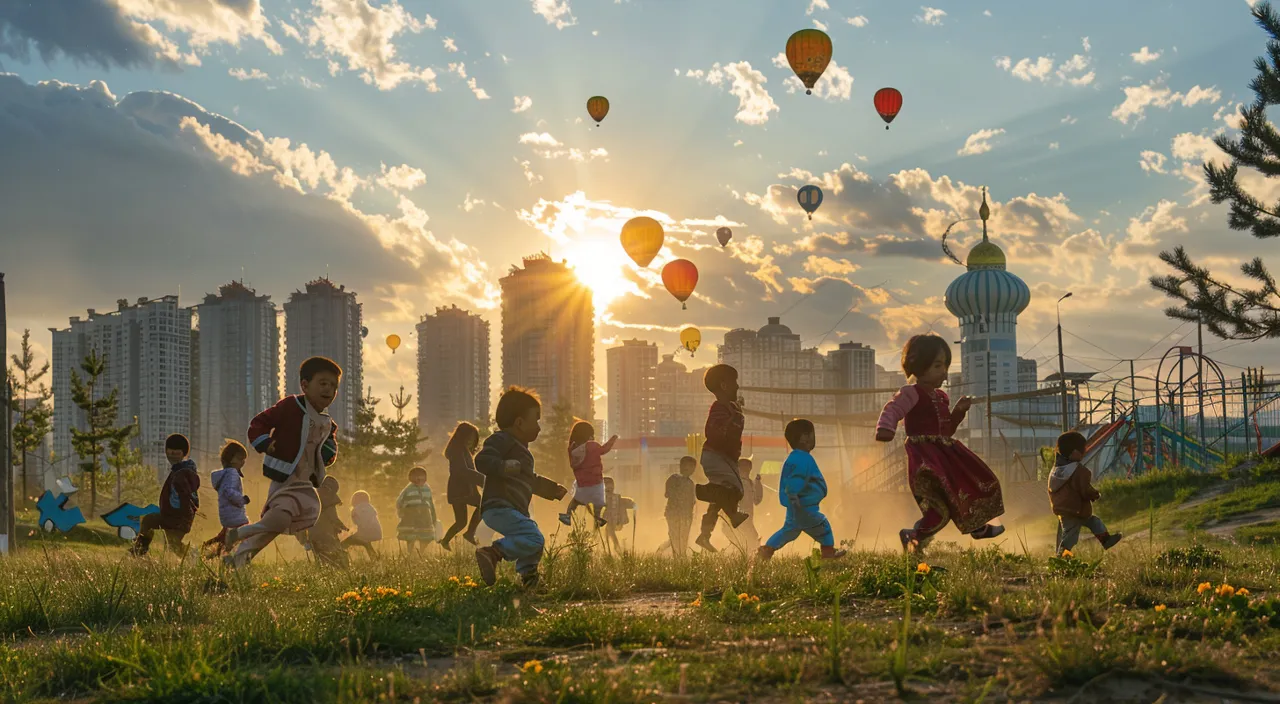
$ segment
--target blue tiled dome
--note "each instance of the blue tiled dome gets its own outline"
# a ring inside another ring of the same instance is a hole
[[[1017,276],[1001,268],[984,268],[970,270],[953,281],[946,290],[945,301],[947,309],[958,318],[997,314],[1019,314],[1026,309],[1030,302],[1031,296],[1028,286]]]

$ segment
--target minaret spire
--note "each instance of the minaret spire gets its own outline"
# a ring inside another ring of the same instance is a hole
[[[982,203],[980,207],[979,214],[983,224],[983,240],[984,242],[988,241],[987,224],[988,219],[990,216],[990,209],[986,200],[986,188],[985,185],[982,189]]]

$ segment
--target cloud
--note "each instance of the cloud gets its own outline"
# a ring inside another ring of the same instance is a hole
[[[1082,42],[1084,54],[1076,54],[1059,64],[1055,64],[1054,59],[1049,56],[1041,56],[1034,59],[1028,57],[1014,61],[1010,56],[1000,56],[995,59],[995,65],[1022,81],[1046,83],[1055,77],[1059,84],[1067,84],[1077,86],[1090,85],[1097,75],[1090,69],[1092,62],[1089,54],[1091,47],[1088,37],[1083,37]]]
[[[567,147],[549,133],[528,132],[521,135],[518,140],[520,144],[532,147],[535,153],[546,159],[566,158],[574,162],[584,162],[593,160],[597,158],[608,158],[608,151],[603,148],[594,148],[584,152],[578,148]],[[530,173],[526,168],[526,175]]]
[[[914,17],[915,21],[924,24],[937,26],[943,24],[943,18],[947,16],[946,12],[940,9],[923,6],[921,6],[921,14]]]
[[[997,129],[983,129],[968,136],[962,148],[957,151],[957,155],[962,156],[977,155],[991,151],[992,147],[989,140],[994,137],[1006,133],[1002,127]]]
[[[812,15],[817,10],[830,10],[827,0],[811,0],[806,11],[806,15]]]
[[[1141,152],[1140,159],[1140,166],[1145,172],[1162,174],[1165,173],[1164,166],[1166,158],[1162,153],[1148,150]]]
[[[841,66],[833,60],[828,66],[812,90],[813,94],[821,98],[833,101],[837,100],[848,101],[851,96],[854,80],[847,68]],[[795,75],[790,75],[783,81],[789,93],[793,94],[806,89],[803,84]],[[772,60],[774,67],[790,70],[788,61],[784,52],[780,52]]]
[[[1055,141],[1056,142],[1050,142],[1048,146],[1048,150],[1060,150],[1060,143]]]
[[[722,86],[727,80],[729,84],[729,92],[739,99],[738,111],[734,116],[736,121],[749,125],[762,125],[767,123],[771,113],[781,110],[764,87],[768,80],[763,73],[753,68],[748,61],[728,63],[722,67],[720,63],[715,63],[710,70],[688,70],[685,76],[716,86]]]
[[[442,40],[443,46],[446,51],[450,53],[456,53],[458,50],[455,39],[451,37],[447,37]]]
[[[534,172],[531,167],[531,162],[528,160],[522,160],[518,158],[514,158],[514,161],[521,166],[523,175],[530,186],[543,180],[542,176]]]
[[[481,206],[487,205],[486,201],[482,199],[473,199],[470,192],[467,192],[465,196],[464,201],[459,207],[463,209],[466,212],[471,212]]]
[[[1060,124],[1069,125],[1075,125],[1079,119],[1069,114],[1060,120]]]
[[[389,168],[384,162],[381,166],[381,175],[377,180],[378,184],[389,190],[399,192],[408,192],[426,184],[426,176],[422,170],[405,164]]]
[[[484,89],[478,87],[477,80],[474,76],[468,77],[464,62],[448,63],[448,70],[457,75],[466,82],[466,84],[478,100],[487,100],[491,98]]]
[[[1128,124],[1130,120],[1141,121],[1145,116],[1145,110],[1149,107],[1168,108],[1178,104],[1188,107],[1204,102],[1215,103],[1221,99],[1221,94],[1214,85],[1206,89],[1196,85],[1185,93],[1173,91],[1165,85],[1162,77],[1143,85],[1124,87],[1125,100],[1112,111],[1111,117],[1124,124]]]
[[[854,17],[846,18],[847,23],[855,27],[865,27],[870,21],[864,16],[859,15]]]
[[[534,13],[543,17],[549,25],[553,25],[562,30],[577,23],[576,19],[572,14],[568,0],[532,0],[532,8]]]
[[[1139,64],[1145,64],[1153,62],[1157,60],[1162,56],[1160,51],[1151,52],[1147,46],[1143,46],[1138,52],[1134,52],[1130,54],[1133,61]]]
[[[58,0],[47,2],[0,2],[0,53],[25,62],[29,62],[33,52],[46,62],[64,56],[79,64],[93,64],[105,69],[113,67],[130,68],[155,66],[175,70],[184,65],[200,65],[198,54],[208,54],[211,44],[222,43],[238,46],[244,37],[258,38],[272,53],[281,54],[281,47],[266,30],[268,23],[258,0]],[[175,36],[182,38],[187,46],[185,50],[174,40]],[[157,27],[162,27],[174,36],[165,35]]]
[[[404,83],[421,83],[431,92],[438,91],[436,71],[428,67],[418,67],[397,59],[397,49],[394,38],[404,32],[420,33],[426,29],[434,29],[437,23],[429,14],[418,20],[395,0],[390,0],[375,7],[367,0],[314,0],[315,8],[307,34],[308,44],[322,48],[330,58],[330,73],[336,75],[342,70],[338,60],[345,62],[347,70],[358,72],[363,81],[382,90],[391,90]]]
[[[517,113],[521,113],[531,109],[533,102],[531,97],[527,96],[514,96],[514,105],[512,112]]]
[[[247,71],[241,68],[233,68],[228,70],[228,74],[240,81],[255,80],[266,81],[270,80],[270,76],[257,68],[253,68]]]

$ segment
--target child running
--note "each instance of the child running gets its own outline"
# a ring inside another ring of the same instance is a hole
[[[427,473],[424,467],[413,467],[408,474],[409,482],[397,498],[396,507],[399,523],[397,529],[398,540],[406,542],[408,554],[412,555],[416,546],[419,551],[424,551],[427,544],[435,539],[436,513],[432,492],[427,483]]]
[[[812,422],[804,419],[794,419],[784,429],[785,438],[792,449],[784,463],[779,482],[779,499],[786,512],[783,526],[757,551],[760,559],[769,560],[774,553],[799,537],[802,532],[807,534],[819,544],[823,559],[837,559],[845,556],[846,550],[835,548],[833,533],[829,521],[819,510],[820,502],[827,497],[827,485],[811,453],[816,445],[816,431]]]
[[[696,469],[696,458],[687,455],[681,458],[678,472],[668,477],[665,486],[665,516],[668,526],[669,544],[674,557],[682,557],[687,553],[696,500],[695,495],[695,486],[692,477]]]
[[[190,531],[199,505],[198,491],[200,482],[195,462],[187,457],[191,448],[188,440],[183,434],[171,434],[165,439],[165,457],[172,465],[161,490],[159,500],[160,511],[142,517],[139,532],[129,553],[139,557],[147,554],[156,529],[164,530],[168,550],[184,558],[188,549],[183,540]]]
[[[1058,554],[1075,547],[1082,527],[1088,527],[1105,550],[1115,546],[1123,538],[1121,533],[1110,534],[1101,519],[1092,513],[1092,502],[1100,499],[1100,494],[1091,484],[1092,475],[1090,470],[1081,463],[1087,446],[1086,438],[1078,432],[1067,432],[1058,437],[1055,467],[1048,478],[1048,490],[1052,511],[1060,519],[1060,536],[1057,550]]]
[[[636,509],[637,505],[634,499],[617,494],[615,490],[615,483],[613,477],[605,477],[602,482],[605,489],[605,507],[604,516],[607,523],[606,534],[606,539],[610,541],[615,551],[621,555],[622,549],[617,532],[629,522],[628,511]]]
[[[562,499],[567,492],[565,488],[535,472],[534,459],[527,446],[540,435],[541,404],[535,393],[516,387],[509,387],[500,398],[495,413],[495,420],[500,430],[485,440],[483,449],[476,455],[476,469],[486,477],[481,505],[482,519],[488,528],[504,536],[491,545],[477,549],[476,558],[481,578],[488,586],[495,583],[497,566],[504,560],[512,560],[526,590],[535,588],[539,581],[538,568],[546,541],[537,524],[529,515],[529,507],[533,494],[553,500]]]
[[[236,531],[236,538],[241,541],[230,561],[233,566],[243,566],[280,534],[295,535],[312,527],[319,517],[321,506],[317,491],[326,477],[326,468],[337,460],[337,425],[325,411],[337,395],[342,370],[336,363],[325,357],[310,357],[301,364],[298,372],[302,394],[288,396],[253,418],[248,429],[249,444],[264,454],[263,473],[271,482],[260,520]]]
[[[738,460],[738,471],[744,490],[744,494],[738,505],[739,509],[749,517],[735,529],[726,524],[721,524],[722,532],[734,548],[747,556],[756,554],[760,545],[760,537],[754,522],[755,507],[762,503],[764,492],[762,476],[758,474],[752,479],[751,474],[754,466],[752,457],[743,457]]]
[[[222,555],[227,549],[227,540],[228,532],[248,524],[246,507],[251,501],[242,489],[243,468],[247,461],[247,450],[240,442],[230,441],[221,449],[220,458],[222,468],[211,473],[211,483],[218,496],[218,512],[221,529],[219,533],[202,545],[213,556]]]
[[[318,490],[318,494],[321,507],[319,516],[314,526],[306,531],[311,551],[320,563],[334,566],[347,567],[349,560],[345,549],[341,543],[340,535],[349,529],[339,518],[337,507],[343,503],[340,497],[340,482],[331,475],[325,477]]]
[[[709,483],[696,487],[697,500],[708,502],[708,506],[701,523],[701,531],[695,543],[706,552],[717,552],[710,540],[720,513],[724,513],[735,529],[750,517],[737,509],[745,493],[737,465],[740,458],[745,417],[741,409],[737,369],[729,365],[718,364],[709,368],[704,376],[704,385],[717,398],[710,408],[704,430],[705,441],[702,452],[701,463]]]
[[[479,446],[479,431],[473,424],[463,421],[457,424],[443,452],[449,463],[449,477],[445,496],[453,511],[454,522],[444,535],[440,543],[445,550],[451,550],[450,541],[465,528],[462,538],[476,545],[476,531],[481,521],[481,494],[480,489],[484,484],[484,476],[475,469],[474,457]],[[468,507],[475,507],[468,522]]]
[[[356,528],[355,533],[342,541],[343,548],[360,547],[365,549],[371,558],[379,557],[372,543],[382,540],[383,533],[376,509],[372,505],[369,494],[364,491],[356,491],[352,496],[351,518]]]
[[[923,515],[913,528],[900,530],[900,541],[907,552],[920,551],[952,520],[960,531],[980,540],[997,537],[1005,531],[1003,526],[988,523],[1005,512],[998,477],[979,457],[952,437],[971,406],[971,399],[963,396],[952,409],[948,396],[939,387],[946,381],[951,362],[950,346],[941,336],[915,335],[908,341],[902,353],[902,370],[915,384],[902,387],[885,406],[878,422],[875,440],[885,442],[893,440],[898,422],[905,424],[909,487]]]
[[[595,519],[595,528],[603,527],[607,521],[601,516],[607,500],[603,474],[603,455],[609,453],[617,439],[615,434],[603,446],[595,441],[595,429],[590,423],[579,420],[572,426],[568,446],[571,467],[574,473],[573,497],[569,503],[565,512],[560,514],[559,519],[565,526],[572,525],[572,514],[578,506],[589,506]]]

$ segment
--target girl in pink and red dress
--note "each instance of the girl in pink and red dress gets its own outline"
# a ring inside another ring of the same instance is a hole
[[[976,539],[991,539],[1004,532],[1004,526],[988,523],[1005,512],[998,478],[978,456],[952,437],[971,406],[970,397],[961,397],[952,409],[947,394],[939,389],[947,377],[951,362],[951,351],[948,343],[937,335],[917,335],[910,339],[903,350],[902,365],[904,373],[916,382],[902,388],[885,407],[877,424],[876,441],[891,442],[900,421],[905,424],[909,487],[923,515],[912,528],[899,531],[904,551],[922,550],[948,522],[954,522],[958,530]]]

